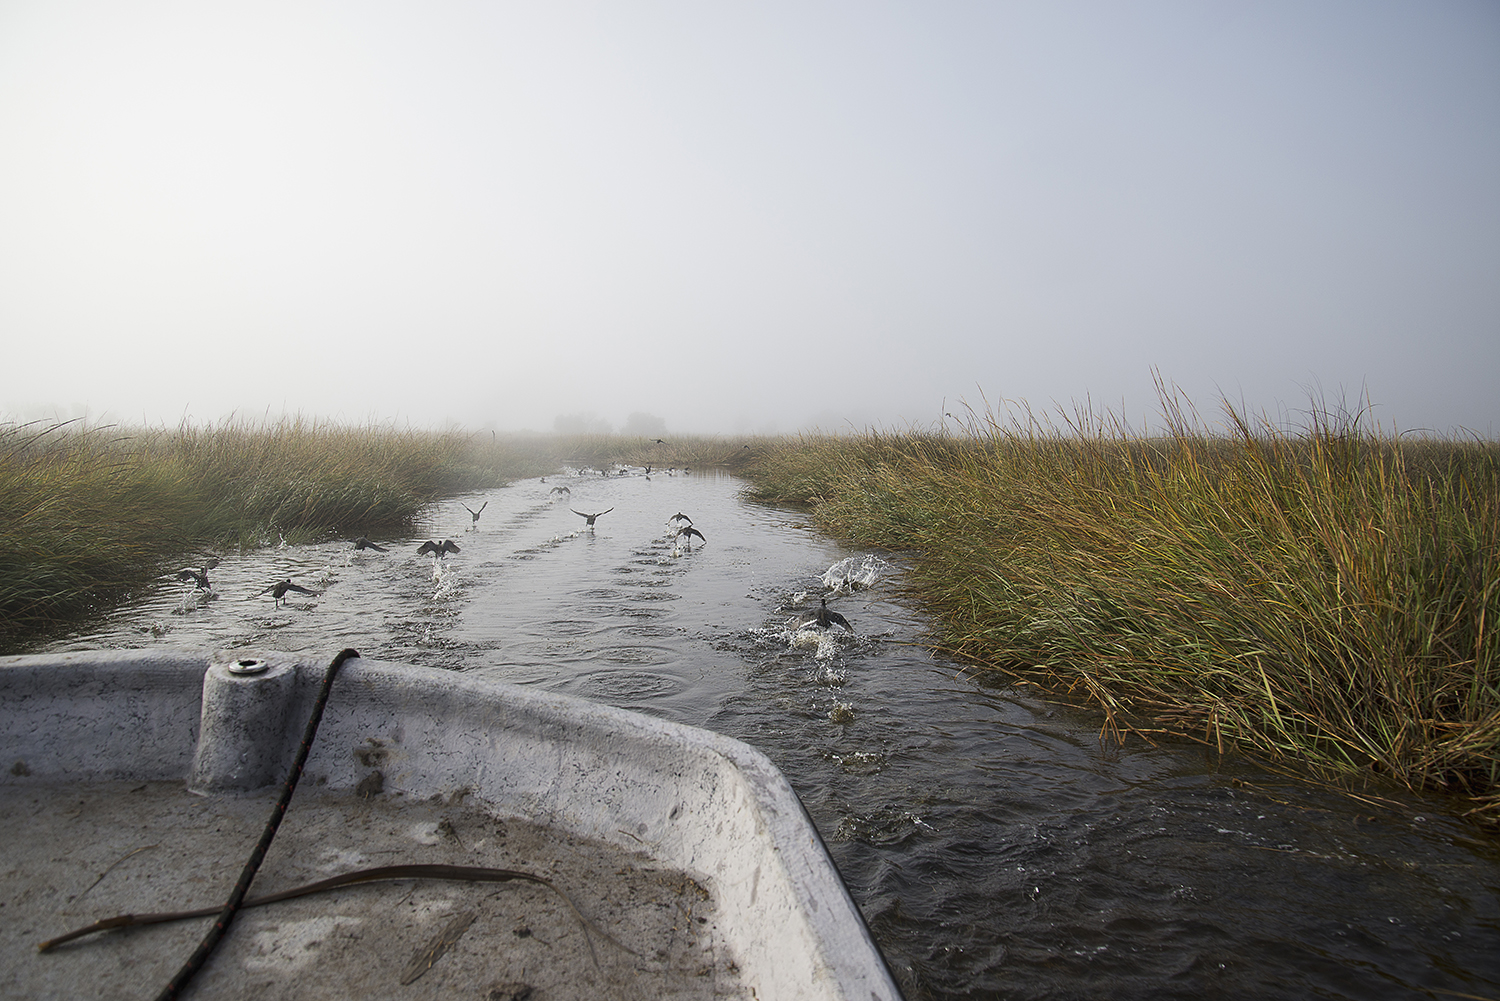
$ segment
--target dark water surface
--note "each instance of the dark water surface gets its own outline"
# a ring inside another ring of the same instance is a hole
[[[145,646],[282,650],[325,660],[347,645],[369,656],[486,674],[713,729],[756,745],[783,769],[810,811],[908,998],[1500,998],[1500,853],[1495,840],[1445,815],[1447,802],[1398,796],[1395,808],[1375,807],[1183,746],[1101,746],[1093,717],[1052,704],[1027,687],[990,687],[923,649],[924,621],[892,596],[900,567],[887,557],[846,550],[814,533],[797,514],[745,504],[729,476],[556,476],[438,505],[419,537],[383,540],[390,552],[355,552],[347,541],[228,555],[210,574],[217,597],[205,600],[175,581],[92,630],[49,645],[50,650]],[[798,630],[825,595],[854,630]],[[317,592],[279,608],[256,591],[285,576]],[[686,512],[708,540],[674,547],[668,518]],[[421,540],[449,536],[463,549],[440,563],[414,551]],[[460,502],[490,502],[475,531]],[[604,514],[591,533],[570,507]],[[845,575],[868,586],[845,592]]]

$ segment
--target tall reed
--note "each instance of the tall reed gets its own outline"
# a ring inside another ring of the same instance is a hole
[[[788,440],[748,472],[761,499],[809,504],[821,526],[859,544],[906,550],[914,562],[909,586],[941,621],[940,644],[962,657],[1080,694],[1103,709],[1106,727],[1191,736],[1219,748],[1236,744],[1268,758],[1303,760],[1328,773],[1377,773],[1416,788],[1445,790],[1471,798],[1475,814],[1500,821],[1500,449],[1494,443],[1399,439],[1320,412],[1294,434],[1227,409],[1229,433],[1210,436],[1174,407],[1169,435],[1142,440],[1110,417],[1076,413],[1056,427],[1031,418],[1003,422],[991,415],[974,420],[964,435],[868,433],[861,438]]]

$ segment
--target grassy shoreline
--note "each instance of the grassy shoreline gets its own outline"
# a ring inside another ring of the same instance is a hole
[[[1100,707],[1106,731],[1182,735],[1222,750],[1237,747],[1268,761],[1295,761],[1342,781],[1363,775],[1463,797],[1474,819],[1500,823],[1500,447],[1493,443],[1399,439],[1324,420],[1294,435],[1230,413],[1231,434],[1210,436],[1179,421],[1172,435],[1144,441],[1106,419],[1080,418],[1064,430],[980,418],[960,436],[916,433],[786,441],[746,472],[760,500],[807,506],[821,528],[856,545],[886,547],[912,554],[908,589],[940,622],[939,647],[976,665],[1005,671]]]
[[[199,553],[330,536],[400,532],[438,498],[576,466],[723,467],[744,476],[756,500],[805,507],[822,529],[853,544],[899,550],[911,556],[907,590],[933,614],[940,648],[982,669],[1000,670],[1101,708],[1106,730],[1172,734],[1310,767],[1331,777],[1369,776],[1468,798],[1475,819],[1500,821],[1500,444],[1383,436],[1323,418],[1293,434],[1230,413],[1230,433],[1208,435],[1178,415],[1170,435],[1141,440],[1107,418],[1079,417],[1063,429],[977,417],[960,434],[919,432],[788,438],[677,438],[670,444],[611,436],[517,436],[344,427],[305,421],[132,432],[71,426],[0,425],[0,648],[11,649],[111,606]]]
[[[352,429],[295,418],[262,427],[230,422],[216,427],[137,430],[64,424],[0,425],[0,648],[9,648],[111,607],[164,572],[211,552],[276,543],[280,534],[295,542],[340,531],[352,534],[391,532],[411,523],[423,506],[441,496],[551,469],[552,456],[527,439],[495,440],[482,448],[471,435],[378,428]]]
[[[445,496],[491,488],[572,465],[603,467],[618,462],[706,466],[743,459],[750,451],[741,439],[689,439],[667,446],[636,438],[420,431],[378,426],[356,427],[292,418],[265,425],[231,422],[205,428],[128,429],[65,424],[0,424],[0,650],[11,651],[111,608],[137,590],[155,585],[165,571],[199,562],[214,552],[330,537],[396,534],[412,525],[425,506]]]

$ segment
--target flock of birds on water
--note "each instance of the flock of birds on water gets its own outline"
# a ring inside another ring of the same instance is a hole
[[[192,582],[200,593],[214,594],[207,573],[221,564],[217,558],[206,560],[202,567],[185,567],[170,576],[182,582]],[[852,632],[852,627],[846,617],[828,607],[826,598],[821,598],[819,609],[811,620],[800,624],[798,628],[817,627],[827,629],[837,625]],[[259,597],[269,593],[273,596],[273,607],[279,607],[290,592],[316,596],[317,592],[296,584],[287,578],[270,584],[254,596]],[[673,526],[674,538],[684,539],[690,547],[694,536],[706,543],[707,539],[693,524],[689,516],[680,511],[667,520]],[[435,559],[444,559],[450,553],[461,553],[460,547],[449,538],[439,541],[428,539],[417,548],[417,555],[432,554]],[[355,551],[369,550],[384,553],[390,550],[362,535],[351,540]],[[585,526],[592,531],[598,518],[613,511],[614,507],[590,514],[570,507],[569,510],[585,519]],[[489,504],[487,500],[477,509],[461,504],[471,517],[471,528],[477,530],[481,514]],[[572,491],[566,486],[553,486],[550,492],[555,498],[570,496]],[[650,479],[651,467],[645,466],[645,476]],[[853,582],[846,577],[845,583],[852,588]],[[668,473],[675,474],[675,468]]]

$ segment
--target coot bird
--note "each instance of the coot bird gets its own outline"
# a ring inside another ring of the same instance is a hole
[[[438,558],[444,558],[448,552],[456,553],[460,552],[459,546],[450,540],[445,539],[440,543],[430,540],[423,543],[417,550],[418,556],[430,552]]]
[[[208,579],[208,572],[221,564],[218,558],[211,557],[206,560],[201,568],[185,567],[168,576],[184,582],[193,581],[199,590],[205,591],[211,591],[211,586]]]
[[[362,536],[353,541],[355,550],[372,549],[378,552],[384,552],[389,551],[384,547],[380,546],[366,537]]]
[[[676,536],[687,536],[689,545],[691,544],[691,537],[696,536],[706,543],[706,537],[698,530],[691,525],[687,525],[676,530]]]
[[[208,586],[208,571],[212,566],[206,566],[202,570],[197,570],[192,567],[184,567],[173,575],[180,581],[198,581],[198,591],[210,591],[214,589]]]
[[[596,519],[604,514],[610,513],[613,509],[612,507],[604,511],[592,514],[576,511],[578,510],[569,508],[574,513],[579,515],[585,518],[588,527],[594,527]]]
[[[471,514],[473,525],[477,527],[481,512],[487,507],[487,499],[478,510],[469,509],[466,504],[463,505],[467,511]]]
[[[823,628],[830,628],[835,624],[840,625],[852,632],[852,627],[846,618],[839,613],[829,609],[826,599],[820,599],[821,606],[813,620],[808,625],[815,624]]]
[[[315,595],[316,592],[294,584],[287,579],[276,583],[259,592],[257,596],[272,593],[276,607],[280,604],[288,592],[292,591],[308,595]]]

